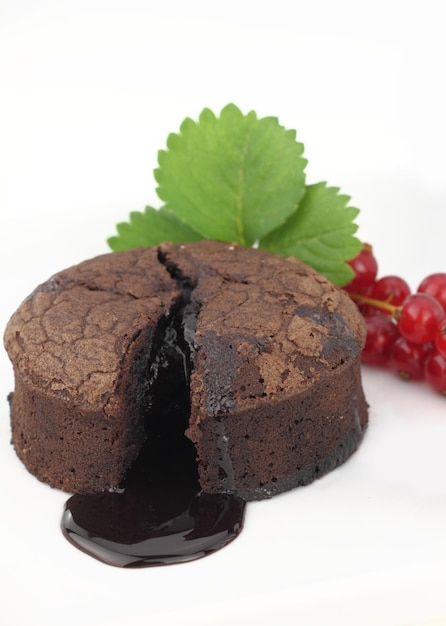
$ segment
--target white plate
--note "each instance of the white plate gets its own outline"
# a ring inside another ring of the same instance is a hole
[[[104,240],[129,213],[157,201],[151,171],[169,132],[175,131],[186,114],[195,118],[205,105],[217,110],[232,99],[245,111],[255,108],[260,115],[275,115],[306,144],[309,183],[324,179],[352,197],[352,203],[360,208],[360,236],[375,245],[382,273],[400,273],[414,286],[429,272],[444,271],[445,196],[444,147],[446,142],[444,72],[445,45],[441,2],[418,3],[333,1],[256,3],[230,0],[224,2],[127,0],[0,1],[0,227],[1,331],[22,298],[55,271],[107,250]],[[11,447],[6,396],[13,386],[11,367],[4,352],[0,350],[0,472],[2,487],[0,518],[0,623],[10,626],[136,626],[281,625],[324,626],[437,626],[446,622],[446,402],[422,385],[406,385],[385,372],[364,370],[364,383],[371,409],[370,426],[362,447],[347,464],[310,486],[248,507],[245,529],[235,543],[207,558],[189,564],[142,570],[121,570],[105,566],[73,548],[61,535],[59,521],[66,496],[39,483],[22,466]]]

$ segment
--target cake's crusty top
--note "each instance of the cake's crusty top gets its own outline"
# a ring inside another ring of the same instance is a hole
[[[165,263],[172,266],[195,285],[191,299],[199,313],[195,337],[194,370],[192,374],[192,407],[202,416],[241,410],[259,401],[266,402],[303,392],[322,376],[358,357],[365,340],[365,324],[356,306],[347,295],[315,271],[294,258],[287,259],[265,252],[223,243],[200,242],[181,246],[164,244],[159,247]]]
[[[348,296],[310,268],[293,258],[287,259],[261,251],[220,242],[203,241],[183,245],[163,244],[157,248],[133,250],[102,255],[61,272],[37,288],[12,317],[5,332],[5,345],[18,373],[47,393],[62,396],[79,406],[112,403],[123,360],[138,335],[170,311],[182,290],[188,294],[189,308],[198,318],[194,342],[193,405],[200,404],[206,413],[213,414],[252,405],[255,399],[274,399],[278,393],[282,398],[305,389],[325,373],[358,356],[365,338],[364,322],[355,305]]]
[[[45,393],[63,398],[79,407],[92,408],[103,406],[106,413],[114,402],[113,393],[120,377],[123,360],[140,333],[155,326],[160,317],[168,312],[178,292],[174,283],[158,260],[156,249],[141,249],[100,256],[58,273],[37,288],[22,304],[9,322],[5,332],[5,346],[19,375]]]

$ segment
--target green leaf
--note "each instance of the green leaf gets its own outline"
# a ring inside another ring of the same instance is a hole
[[[203,239],[219,239],[250,246],[256,245],[281,255],[297,257],[328,277],[335,284],[344,285],[353,277],[353,271],[346,262],[355,257],[360,250],[362,244],[354,235],[358,227],[354,222],[359,210],[348,205],[350,198],[323,183],[306,186],[304,170],[307,162],[303,157],[303,145],[296,140],[296,131],[283,128],[275,117],[258,118],[254,110],[245,115],[232,103],[221,110],[220,118],[208,109],[204,109],[196,122],[187,117],[181,125],[179,133],[169,135],[166,149],[158,153],[158,168],[154,171],[159,198],[167,204],[159,210],[147,206],[145,213],[131,212],[129,222],[117,224],[118,235],[107,239],[112,250],[121,250],[139,246],[153,246],[167,240],[178,243]]]
[[[287,222],[259,241],[259,247],[284,256],[294,256],[311,266],[337,285],[345,285],[353,276],[353,270],[345,263],[356,256],[361,248],[361,243],[354,235],[358,227],[353,221],[359,213],[358,209],[348,206],[349,196],[338,194],[339,188],[327,187],[325,182],[308,186],[298,208]]]
[[[125,250],[141,246],[148,247],[157,245],[164,241],[169,241],[175,243],[180,243],[202,239],[202,237],[181,221],[172,213],[164,208],[157,210],[148,206],[144,212],[130,212],[130,221],[117,224],[117,229],[118,235],[110,237],[107,241],[110,247],[114,251]]]
[[[182,123],[179,134],[170,134],[167,141],[167,150],[160,150],[158,157],[159,168],[155,170],[155,177],[158,184],[157,193],[168,209],[204,238],[224,240],[249,246],[282,224],[293,213],[304,192],[306,159],[302,158],[303,144],[296,142],[296,132],[288,130],[281,126],[275,117],[258,118],[253,110],[244,116],[234,104],[229,104],[222,110],[219,119],[210,109],[204,109],[197,123],[188,118]]]

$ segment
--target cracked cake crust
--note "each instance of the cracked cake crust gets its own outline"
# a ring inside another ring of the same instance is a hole
[[[203,241],[184,245],[163,244],[156,248],[132,250],[94,258],[57,274],[37,288],[12,316],[5,333],[5,345],[15,369],[15,389],[10,399],[13,442],[19,456],[36,477],[69,492],[95,492],[116,487],[144,442],[150,410],[156,358],[169,316],[177,316],[189,351],[191,415],[186,435],[195,443],[201,485],[206,492],[231,491],[249,499],[264,498],[310,481],[344,461],[358,446],[367,424],[367,407],[361,387],[359,357],[365,335],[362,318],[348,296],[299,261],[224,243]]]

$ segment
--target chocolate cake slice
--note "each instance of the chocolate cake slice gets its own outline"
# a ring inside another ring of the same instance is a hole
[[[15,450],[30,471],[40,479],[69,492],[87,493],[116,488],[147,438],[159,441],[162,450],[171,449],[173,462],[180,450],[183,433],[195,446],[201,488],[207,492],[231,492],[249,500],[264,498],[310,482],[345,461],[360,444],[367,422],[367,408],[361,384],[359,359],[365,336],[364,321],[349,297],[303,263],[261,251],[218,242],[204,241],[181,245],[163,244],[157,248],[106,254],[61,272],[35,290],[12,317],[5,332],[5,344],[15,370],[15,389],[11,397],[11,421]],[[182,419],[164,418],[176,411],[159,411],[159,406],[176,402]]]
[[[297,486],[307,484],[344,462],[358,446],[367,424],[367,406],[361,385],[360,354],[365,337],[364,320],[349,297],[316,272],[294,258],[287,259],[260,251],[210,242],[201,242],[184,246],[161,245],[160,249],[163,261],[171,271],[195,283],[188,309],[196,312],[196,328],[192,345],[191,413],[187,435],[195,444],[199,461],[198,467],[201,485],[209,492],[229,491],[249,500],[266,498]]]
[[[112,488],[119,484],[125,471],[136,458],[146,436],[144,423],[152,402],[151,389],[156,367],[157,339],[180,293],[158,260],[155,248],[101,256],[57,274],[34,291],[11,318],[5,333],[5,344],[14,365],[15,389],[10,398],[13,443],[19,456],[31,473],[41,480],[68,492],[95,492]]]

